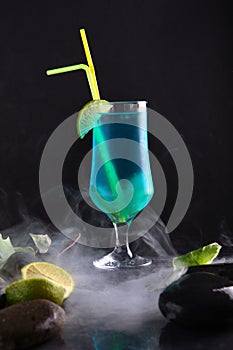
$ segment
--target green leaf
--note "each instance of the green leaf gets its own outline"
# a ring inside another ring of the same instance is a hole
[[[33,248],[31,247],[13,247],[13,246],[11,242],[10,237],[7,237],[5,240],[2,236],[2,234],[0,234],[0,268],[4,265],[10,256],[16,252],[30,253],[31,254],[35,255],[35,252]]]
[[[2,234],[0,234],[0,265],[3,261],[5,262],[15,251],[13,246],[12,245],[10,238],[8,236],[5,240],[2,236]]]
[[[3,286],[5,283],[4,279],[1,277],[0,278],[0,289],[2,284]]]
[[[31,238],[32,238],[34,243],[38,249],[40,253],[46,253],[48,250],[51,244],[51,241],[50,237],[46,234],[34,234],[30,233]]]
[[[174,268],[178,268],[192,266],[210,264],[216,258],[219,253],[221,246],[217,243],[215,242],[186,254],[178,257],[173,258],[173,264]]]
[[[34,255],[35,255],[35,250],[33,248],[28,246],[29,247],[15,247],[14,250],[15,248],[15,252],[19,252],[28,253]]]

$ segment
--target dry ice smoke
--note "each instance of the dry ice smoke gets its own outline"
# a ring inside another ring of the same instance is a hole
[[[153,265],[147,268],[116,271],[104,271],[98,270],[92,265],[93,260],[104,255],[109,249],[92,248],[78,243],[73,244],[71,239],[57,231],[50,225],[38,219],[28,216],[26,208],[22,208],[21,215],[23,222],[19,224],[2,231],[3,237],[10,236],[14,246],[25,246],[33,244],[28,233],[48,234],[52,240],[52,244],[47,253],[39,256],[43,260],[53,262],[67,269],[74,277],[76,284],[74,292],[64,305],[68,315],[68,320],[64,330],[64,349],[84,349],[89,335],[91,342],[86,345],[86,349],[105,349],[103,345],[106,341],[111,347],[111,341],[129,343],[136,339],[136,343],[131,344],[131,349],[157,349],[159,338],[159,331],[165,322],[157,307],[158,292],[178,276],[172,272],[171,262],[172,258],[176,253],[172,245],[163,222],[159,219],[147,233],[132,244],[132,249],[140,254],[150,256],[153,260]],[[72,197],[76,207],[74,209],[82,218],[86,220],[88,209],[82,197],[78,195],[74,198],[74,194],[72,191]],[[94,224],[109,225],[109,220],[101,213],[92,211],[89,220]],[[145,221],[140,223],[151,226],[150,222],[155,223],[155,214],[151,208],[146,213]],[[145,333],[153,340],[153,344],[144,344]],[[67,225],[68,229],[77,230],[77,235],[82,232],[76,228]],[[116,338],[112,339],[111,332],[114,332]]]
[[[26,208],[22,208],[21,215],[23,222],[19,224],[2,231],[4,237],[10,236],[15,246],[26,246],[32,243],[29,233],[46,233],[53,239],[49,252],[39,257],[44,260],[56,263],[62,266],[72,274],[76,283],[74,292],[65,303],[65,307],[68,317],[67,323],[64,329],[64,339],[63,344],[57,344],[55,340],[49,346],[63,350],[103,350],[127,345],[129,350],[159,350],[159,341],[161,330],[167,322],[158,310],[158,299],[160,291],[178,277],[185,271],[173,271],[171,264],[172,258],[176,253],[171,242],[165,226],[161,220],[157,221],[147,233],[132,244],[132,249],[140,254],[147,255],[153,259],[153,265],[146,268],[115,271],[103,271],[95,269],[91,261],[104,255],[110,249],[93,248],[74,242],[66,236],[57,231],[50,225],[38,219],[28,216]],[[100,212],[89,211],[82,197],[73,191],[66,191],[72,197],[75,211],[80,217],[97,225],[109,225],[108,219]],[[150,226],[150,222],[155,222],[155,214],[152,209],[149,209],[145,218],[146,222],[139,223]],[[230,238],[225,230],[223,238],[227,243]],[[67,225],[68,229],[81,233],[77,228]],[[51,348],[44,345],[40,350]]]

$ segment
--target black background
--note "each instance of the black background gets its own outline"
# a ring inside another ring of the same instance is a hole
[[[231,1],[135,0],[115,1],[109,0],[83,1],[36,1],[10,2],[1,6],[0,23],[0,181],[0,230],[22,221],[24,215],[35,216],[47,220],[40,198],[38,180],[40,158],[48,137],[58,125],[90,99],[90,93],[84,72],[76,72],[50,77],[45,76],[45,69],[86,62],[79,34],[80,27],[86,29],[96,69],[101,95],[106,100],[126,100],[147,99],[150,107],[165,116],[176,128],[182,136],[190,152],[194,167],[195,183],[193,198],[186,216],[174,234],[184,237],[189,242],[191,233],[197,246],[220,237],[222,232],[227,232],[230,237],[233,226],[232,211],[233,185],[232,158],[232,44]],[[163,215],[165,222],[168,217],[175,199],[177,188],[176,177],[171,160],[164,147],[155,140],[151,140],[151,148],[162,164],[168,180],[169,197]],[[90,147],[90,135],[67,157],[64,181],[67,186],[76,186],[73,163],[78,162]]]

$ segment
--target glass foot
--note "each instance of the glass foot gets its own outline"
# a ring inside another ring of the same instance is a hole
[[[120,252],[116,252],[116,250],[114,250],[114,251],[101,258],[97,260],[93,261],[93,265],[98,268],[101,269],[110,270],[122,268],[133,268],[138,267],[147,266],[151,265],[152,261],[151,259],[143,257],[137,255],[133,255],[131,258],[125,251]]]

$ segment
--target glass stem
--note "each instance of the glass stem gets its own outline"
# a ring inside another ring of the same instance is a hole
[[[129,241],[128,237],[129,229],[131,222],[128,222],[123,225],[121,225],[114,223],[113,224],[115,231],[116,237],[116,241],[115,252],[120,254],[122,253],[126,253],[131,259],[133,256],[133,254],[129,246]]]

